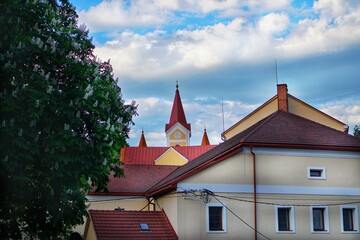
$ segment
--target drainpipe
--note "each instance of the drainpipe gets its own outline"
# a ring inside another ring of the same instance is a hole
[[[256,157],[254,152],[253,151],[253,147],[251,144],[250,149],[250,151],[253,157],[253,189],[254,207],[254,230],[255,228],[254,235],[254,240],[257,240],[257,191],[256,174]]]

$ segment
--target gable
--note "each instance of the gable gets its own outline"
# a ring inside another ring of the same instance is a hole
[[[278,110],[278,102],[276,97],[271,98],[271,99],[251,113],[236,123],[228,129],[222,134],[222,137],[226,140],[247,129],[256,123]]]
[[[304,102],[287,93],[287,88],[286,84],[281,84],[277,86],[277,94],[272,98],[259,107],[225,131],[222,134],[222,138],[226,140],[245,130],[268,116],[273,113],[279,110],[297,115],[329,127],[342,132],[348,132],[348,126],[336,119],[328,115]]]
[[[167,165],[180,166],[185,164],[189,161],[187,159],[171,147],[157,159],[155,161],[155,165]]]
[[[289,107],[289,112],[293,113],[294,114],[305,118],[319,123],[332,128],[338,130],[338,131],[347,132],[347,126],[343,123],[337,120],[315,108],[296,98],[290,95],[289,95],[288,99]]]
[[[177,146],[175,145],[183,146],[187,146],[189,145],[190,131],[184,127],[181,123],[175,123],[171,128],[166,131],[167,143],[168,146]]]

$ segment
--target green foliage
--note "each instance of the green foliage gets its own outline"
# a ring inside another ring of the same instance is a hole
[[[356,125],[355,124],[354,131],[354,136],[360,138],[360,126]]]
[[[64,239],[71,227],[82,222],[86,211],[86,192],[94,185],[105,188],[108,181],[109,172],[113,172],[118,176],[122,174],[119,165],[119,151],[126,143],[133,117],[136,113],[135,102],[127,106],[122,99],[121,91],[113,77],[112,68],[109,62],[102,62],[93,55],[94,47],[84,26],[78,26],[76,13],[72,5],[66,0],[37,1],[6,0],[1,3],[0,28],[0,135],[1,139],[0,150],[0,173],[1,183],[0,206],[0,239],[18,239],[22,234],[41,239]]]

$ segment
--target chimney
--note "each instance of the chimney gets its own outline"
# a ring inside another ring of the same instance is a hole
[[[278,109],[283,111],[288,112],[288,107],[287,86],[286,84],[278,84],[277,87],[277,91],[278,105]]]

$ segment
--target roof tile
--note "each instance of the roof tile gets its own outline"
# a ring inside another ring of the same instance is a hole
[[[130,240],[134,239],[141,240],[148,240],[152,239],[163,240],[177,240],[178,238],[167,217],[164,211],[127,211],[105,210],[89,210],[90,215],[93,223],[98,240],[106,240],[125,239]],[[147,223],[151,231],[141,231],[140,227],[140,223]]]

